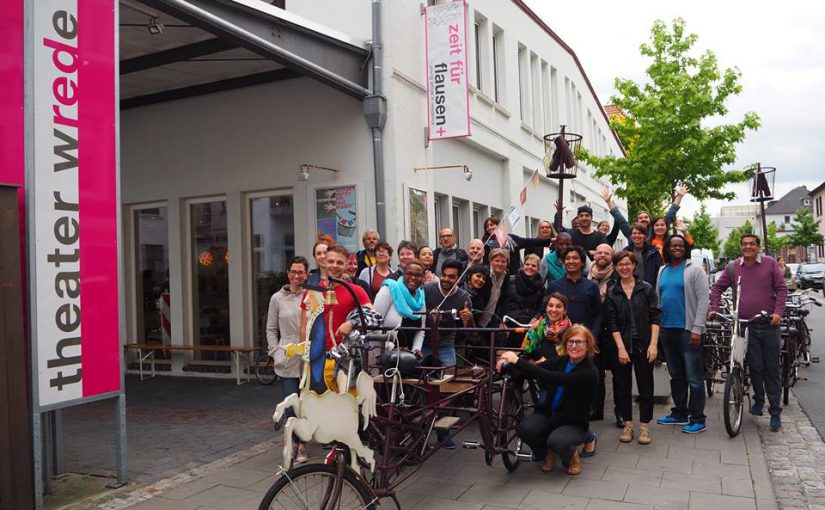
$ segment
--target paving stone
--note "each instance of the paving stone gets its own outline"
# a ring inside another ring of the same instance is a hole
[[[661,482],[662,475],[662,471],[655,471],[639,469],[632,469],[609,466],[602,477],[604,481],[627,482],[633,484],[650,487],[659,487]]]
[[[413,510],[480,510],[484,505],[477,503],[432,497],[426,497],[418,502],[413,508]]]
[[[457,499],[472,486],[471,484],[455,481],[446,482],[444,479],[432,478],[426,476],[422,476],[409,486],[404,489],[405,492],[411,492],[424,494],[434,498],[451,499]]]
[[[711,508],[715,509],[734,510],[756,510],[756,505],[754,499],[731,496],[712,494],[697,492],[691,492],[689,507],[690,510],[706,510]]]
[[[685,459],[689,459],[697,461],[712,463],[713,462],[720,462],[720,450],[707,450],[675,446],[670,446],[667,458]]]
[[[553,494],[536,490],[530,490],[527,495],[518,507],[525,510],[545,510],[549,508],[556,510],[584,510],[591,499],[586,497],[574,496],[562,494]]]
[[[562,492],[564,494],[619,501],[623,500],[629,484],[625,482],[616,482],[600,480],[589,480],[576,478],[569,482]]]
[[[600,499],[591,499],[586,508],[586,510],[653,510],[653,505],[648,505],[624,502],[620,502]]]
[[[205,507],[209,505],[219,508],[235,507],[241,503],[258,499],[258,495],[254,492],[230,486],[218,485],[201,492],[184,500],[186,503],[195,503]]]
[[[665,471],[662,478],[661,487],[664,488],[685,489],[693,491],[703,492],[715,494],[721,494],[721,478],[715,475],[672,473]]]
[[[476,484],[459,497],[459,501],[464,501],[513,507],[517,507],[525,497],[524,491],[520,489],[490,485],[486,484]]]
[[[633,483],[630,483],[629,487],[625,496],[624,501],[635,503],[662,505],[667,505],[671,503],[682,503],[687,506],[690,496],[690,492],[686,489],[662,488],[657,488],[645,486]]]

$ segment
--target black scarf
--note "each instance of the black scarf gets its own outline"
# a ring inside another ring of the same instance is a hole
[[[544,285],[541,277],[538,273],[532,277],[526,276],[522,269],[516,274],[515,281],[515,286],[516,290],[519,295],[529,295],[539,293]]]

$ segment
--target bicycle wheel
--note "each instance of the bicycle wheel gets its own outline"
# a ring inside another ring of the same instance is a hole
[[[714,393],[714,386],[717,369],[717,356],[715,346],[710,347],[706,346],[704,350],[704,376],[707,394],[707,397],[711,397]]]
[[[800,362],[805,364],[805,366],[810,366],[811,360],[811,352],[810,354],[811,340],[810,333],[806,323],[804,320],[800,320],[797,326],[797,329],[799,333],[798,358]]]
[[[513,472],[518,468],[520,461],[517,455],[521,449],[522,441],[516,434],[516,427],[524,416],[524,410],[521,391],[513,388],[511,383],[502,397],[505,401],[501,407],[503,411],[501,418],[498,446],[506,449],[501,455],[504,466],[509,472]]]
[[[265,495],[259,506],[259,510],[296,509],[314,510],[321,509],[323,502],[327,502],[326,508],[347,509],[366,509],[371,510],[375,508],[373,497],[369,489],[349,470],[345,468],[339,500],[337,505],[330,501],[337,475],[338,466],[323,464],[309,464],[295,468],[278,478]]]
[[[723,394],[724,404],[723,415],[725,428],[730,437],[735,437],[740,431],[743,413],[744,395],[744,385],[741,367],[735,366],[730,372],[726,379]]]
[[[783,392],[783,402],[786,406],[789,401],[789,389],[795,384],[796,374],[796,340],[795,335],[790,335],[785,339],[784,348],[781,353],[781,372]]]
[[[277,377],[274,371],[274,362],[272,357],[268,353],[264,352],[255,359],[254,369],[256,378],[259,383],[265,385],[269,385],[273,384]]]

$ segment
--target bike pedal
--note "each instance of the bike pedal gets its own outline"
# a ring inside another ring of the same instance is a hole
[[[466,449],[477,449],[481,446],[481,442],[477,440],[464,440],[462,444],[462,447]]]
[[[533,462],[533,457],[531,452],[520,452],[516,454],[516,458],[520,461],[525,462]]]
[[[810,363],[818,363],[820,362],[820,358],[818,357],[812,357],[810,361]]]

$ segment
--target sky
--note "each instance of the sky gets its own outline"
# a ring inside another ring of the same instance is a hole
[[[575,51],[602,104],[609,104],[615,78],[620,77],[642,83],[648,81],[644,72],[651,61],[639,53],[639,45],[650,40],[650,27],[659,18],[669,25],[676,16],[686,20],[687,31],[699,35],[694,50],[697,56],[709,49],[716,55],[720,69],[736,66],[741,72],[742,93],[728,101],[728,122],[740,122],[745,112],[754,111],[761,117],[762,127],[757,131],[748,131],[745,139],[737,148],[737,162],[729,168],[742,169],[756,162],[777,168],[774,196],[778,198],[794,187],[804,184],[811,190],[825,181],[825,31],[825,0],[787,0],[783,2],[724,0],[663,1],[643,0],[620,2],[601,0],[578,0],[572,3],[547,0],[526,0],[527,4]],[[708,212],[715,216],[723,205],[742,205],[749,202],[745,198],[728,202],[712,200],[706,202]],[[699,207],[698,202],[688,195],[683,203],[681,215],[690,218]],[[745,184],[730,187],[741,197],[749,197],[749,187]]]

